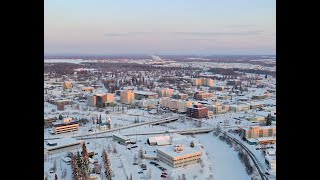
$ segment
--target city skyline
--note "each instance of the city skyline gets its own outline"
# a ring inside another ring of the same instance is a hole
[[[149,2],[145,0],[135,1],[103,1],[99,0],[85,1],[81,0],[75,1],[47,0],[44,4],[44,39],[45,55],[96,55],[131,54],[164,54],[177,55],[181,54],[204,55],[274,55],[276,46],[276,24],[275,1],[256,1],[244,0],[240,2],[232,0],[228,1],[210,1],[204,0],[200,2],[194,0],[178,1],[155,1]]]

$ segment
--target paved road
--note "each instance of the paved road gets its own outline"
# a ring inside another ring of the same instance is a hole
[[[139,123],[131,124],[124,126],[116,128],[113,128],[109,130],[98,132],[89,133],[84,135],[79,135],[69,136],[75,138],[91,136],[95,136],[95,135],[107,133],[117,131],[124,129],[126,129],[139,126],[150,124],[158,124],[170,122],[178,120],[179,117],[170,117],[172,118],[167,118],[163,119],[150,121],[144,122]],[[54,138],[46,138],[43,140],[50,140],[59,139],[62,137],[58,137]]]

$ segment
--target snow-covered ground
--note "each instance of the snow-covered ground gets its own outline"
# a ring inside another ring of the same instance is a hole
[[[220,140],[215,136],[214,137],[212,133],[208,133],[206,134],[196,135],[196,137],[204,147],[208,153],[208,155],[212,164],[213,171],[213,175],[215,180],[250,180],[250,176],[246,173],[245,168],[239,159],[236,151],[235,151],[231,148],[224,142]]]

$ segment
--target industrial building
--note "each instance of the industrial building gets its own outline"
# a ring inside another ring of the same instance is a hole
[[[187,108],[187,116],[195,118],[207,118],[208,116],[208,108],[201,104],[195,104],[197,105],[193,105],[193,107],[191,107]]]
[[[174,168],[183,167],[192,164],[199,163],[202,154],[200,150],[196,147],[192,148],[188,146],[184,146],[181,144],[177,145],[172,145],[157,149],[157,155],[158,159],[169,166]]]

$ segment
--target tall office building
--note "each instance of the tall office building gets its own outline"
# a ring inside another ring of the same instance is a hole
[[[133,103],[135,98],[134,93],[132,90],[124,90],[126,91],[122,91],[120,94],[120,99],[121,103],[127,104],[131,104]]]

